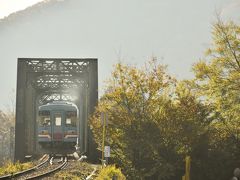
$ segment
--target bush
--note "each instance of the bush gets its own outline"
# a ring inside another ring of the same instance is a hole
[[[96,180],[112,180],[112,179],[115,175],[117,178],[117,180],[126,180],[126,177],[122,174],[121,170],[117,168],[113,165],[112,166],[108,166],[100,170],[98,177],[97,176]]]

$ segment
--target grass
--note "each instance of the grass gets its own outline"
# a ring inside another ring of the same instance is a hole
[[[4,166],[0,167],[0,176],[1,176],[14,173],[28,169],[32,167],[33,167],[33,163],[30,162],[26,163],[18,163],[20,162],[15,163],[15,164],[9,161],[7,161],[2,165]]]
[[[66,168],[66,169],[55,174],[54,177],[55,179],[70,180],[75,180],[86,179],[87,176],[93,171],[93,167],[89,164],[85,162],[72,162],[74,163],[70,163]]]

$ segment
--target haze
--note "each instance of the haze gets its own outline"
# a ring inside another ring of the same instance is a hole
[[[194,0],[173,1],[159,0],[123,0],[119,1],[115,0],[67,0],[63,1],[55,0],[51,0],[37,5],[20,12],[14,14],[0,21],[0,77],[1,83],[0,110],[10,103],[9,95],[12,89],[16,87],[16,69],[18,57],[63,57],[70,58],[95,57],[99,59],[99,86],[100,92],[103,92],[104,81],[111,76],[112,65],[120,61],[133,64],[142,64],[153,56],[157,57],[162,63],[167,64],[170,73],[181,79],[192,77],[191,65],[203,56],[204,51],[211,44],[211,23],[215,21],[216,12],[220,12],[221,16],[225,19],[233,19],[239,23],[240,0],[235,0],[231,1],[227,0],[204,0],[200,1]],[[0,12],[6,11],[0,17],[6,16],[11,12],[23,9],[29,5],[15,7],[11,10],[7,10],[3,4],[7,0],[0,0]]]

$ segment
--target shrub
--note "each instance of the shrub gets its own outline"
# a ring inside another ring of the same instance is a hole
[[[112,166],[108,166],[100,170],[98,177],[97,176],[96,180],[112,180],[112,179],[115,175],[117,178],[117,180],[126,180],[126,177],[122,174],[121,170],[115,167],[115,165],[110,165]]]

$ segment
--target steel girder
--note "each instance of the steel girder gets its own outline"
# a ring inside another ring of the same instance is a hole
[[[80,137],[81,151],[87,152],[90,155],[94,155],[93,149],[93,143],[91,139],[87,120],[90,114],[93,112],[98,100],[98,70],[97,59],[85,59],[51,58],[19,58],[18,61],[16,109],[15,154],[15,160],[23,160],[26,154],[34,154],[37,148],[36,141],[36,113],[39,105],[55,100],[68,100],[76,103],[80,112],[80,120],[79,129],[81,130]]]

